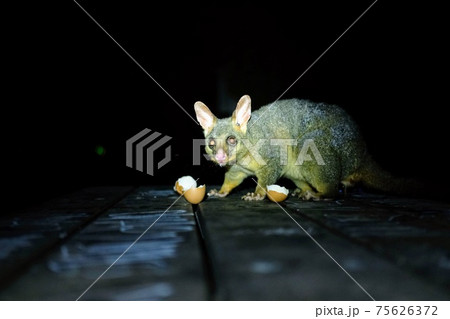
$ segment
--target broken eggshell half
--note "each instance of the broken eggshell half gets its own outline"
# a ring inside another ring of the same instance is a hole
[[[274,202],[279,202],[283,201],[288,197],[289,191],[284,187],[279,186],[274,184],[275,185],[271,185],[267,186],[267,195],[270,200]]]
[[[204,198],[206,193],[206,189],[205,185],[197,186],[196,180],[190,176],[183,176],[176,181],[174,188],[174,190],[184,197],[189,203],[193,204],[197,204],[201,202]]]
[[[182,194],[188,190],[193,187],[197,187],[197,184],[193,177],[189,176],[183,176],[178,179],[175,184],[174,189],[177,192],[181,195]]]

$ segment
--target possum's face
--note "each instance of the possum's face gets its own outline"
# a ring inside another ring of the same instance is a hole
[[[228,165],[232,165],[238,160],[244,149],[240,140],[245,137],[247,127],[247,123],[250,118],[251,106],[251,101],[249,96],[243,96],[239,101],[232,117],[220,120],[215,117],[206,105],[201,102],[196,102],[194,107],[196,112],[197,118],[204,131],[206,142],[205,149],[211,160],[222,166]]]
[[[218,120],[216,124],[211,131],[206,137],[205,135],[206,144],[205,149],[211,160],[215,162],[220,166],[224,166],[228,164],[234,164],[236,161],[237,150],[240,143],[240,134],[234,130],[231,123],[231,119],[224,119],[222,120]]]

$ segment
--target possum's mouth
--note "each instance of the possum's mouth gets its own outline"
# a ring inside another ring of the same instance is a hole
[[[227,158],[223,160],[218,160],[214,158],[214,162],[218,164],[220,167],[224,167],[224,166],[228,165],[231,160]]]
[[[228,166],[226,165],[231,165],[235,164],[236,158],[236,156],[234,155],[230,157],[227,156],[225,159],[221,159],[219,160],[213,155],[209,155],[209,159],[220,166],[221,167]]]

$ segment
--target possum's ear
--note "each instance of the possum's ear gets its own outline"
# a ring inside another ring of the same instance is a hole
[[[237,106],[232,116],[233,125],[236,130],[240,131],[245,134],[247,129],[247,124],[251,116],[251,100],[250,96],[246,95],[245,95],[240,98],[240,99],[237,104]]]
[[[215,125],[217,121],[217,119],[207,106],[203,103],[199,101],[194,104],[194,107],[196,114],[197,119],[200,124],[204,130],[204,135],[207,136],[211,131]]]

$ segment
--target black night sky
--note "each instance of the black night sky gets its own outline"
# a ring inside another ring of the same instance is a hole
[[[224,171],[207,162],[201,167],[192,167],[192,138],[202,138],[202,131],[75,3],[68,0],[14,12],[15,18],[10,27],[12,60],[3,60],[13,71],[6,89],[4,123],[4,182],[7,204],[15,208],[44,200],[85,186],[136,184],[172,184],[179,176],[192,175],[209,184],[222,182]],[[80,4],[194,118],[193,103],[202,100],[219,116],[230,116],[240,95],[250,94],[254,109],[277,99],[374,1],[296,1],[290,5],[278,1],[267,6],[243,0],[237,5],[168,4],[155,6],[152,1],[92,1],[78,0]],[[446,184],[450,176],[444,148],[448,146],[447,103],[443,79],[446,79],[445,63],[448,58],[443,49],[448,37],[442,16],[444,10],[428,2],[388,1],[379,0],[282,98],[303,98],[340,105],[351,114],[360,127],[373,157],[385,168],[396,174],[429,181],[435,187]],[[125,141],[146,127],[172,137],[172,161],[151,177],[125,166]]]

